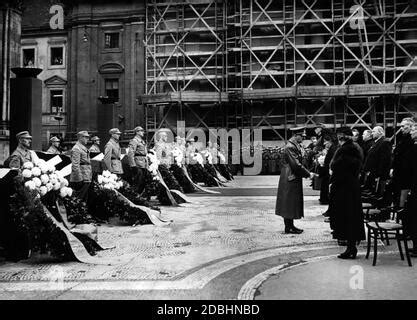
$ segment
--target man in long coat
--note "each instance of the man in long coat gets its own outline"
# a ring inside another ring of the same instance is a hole
[[[406,191],[408,189],[406,185],[408,184],[409,172],[407,169],[410,159],[409,154],[413,148],[414,142],[410,134],[410,132],[414,124],[414,120],[411,118],[404,118],[400,124],[401,130],[397,137],[396,144],[395,148],[393,152],[393,160],[392,167],[393,189],[394,204],[403,206],[403,197],[400,195],[406,196],[402,190]],[[417,159],[414,159],[410,161],[417,161]]]
[[[363,167],[364,172],[369,172],[368,180],[371,182],[375,181],[375,179],[380,179],[380,183],[382,186],[389,177],[391,162],[392,149],[391,142],[385,138],[385,132],[383,128],[379,126],[377,126],[372,129],[372,134],[375,142],[368,152],[367,158],[365,160],[364,169]]]
[[[90,159],[89,152],[86,145],[89,138],[89,135],[87,131],[80,131],[77,135],[78,139],[77,143],[73,147],[71,151],[71,169],[72,169],[70,177],[71,187],[76,191],[76,195],[83,200],[86,201],[88,200],[88,192],[89,188],[92,178],[92,172],[91,163]]]
[[[365,239],[365,235],[359,176],[362,165],[363,158],[363,154],[359,145],[352,141],[352,132],[350,128],[344,127],[339,129],[337,134],[340,146],[337,150],[330,164],[331,175],[330,182],[329,207],[328,211],[330,216],[330,226],[333,231],[333,238],[343,241],[347,241],[347,250],[337,257],[344,259],[355,259],[357,253],[356,242]]]
[[[408,173],[408,179],[405,180],[403,186],[410,191],[408,195],[405,215],[403,219],[403,222],[405,229],[406,234],[410,237],[413,243],[413,247],[411,251],[410,256],[417,257],[417,160],[417,125],[415,122],[411,128],[410,135],[413,141],[413,144],[410,148],[410,152],[407,153],[406,164],[405,169]]]
[[[299,234],[304,231],[294,226],[293,220],[302,218],[304,215],[304,208],[303,191],[302,178],[313,177],[315,173],[310,173],[302,164],[303,161],[301,147],[300,145],[303,140],[304,127],[299,127],[290,129],[293,133],[293,136],[289,140],[284,149],[281,172],[279,181],[277,198],[276,203],[276,214],[284,218],[285,229],[285,233]]]
[[[119,142],[119,140],[121,133],[118,128],[113,128],[108,131],[111,137],[105,147],[103,162],[104,166],[104,170],[108,170],[112,173],[120,175],[123,174],[121,159],[121,148]]]

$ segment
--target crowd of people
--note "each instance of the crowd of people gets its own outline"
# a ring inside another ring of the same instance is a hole
[[[302,143],[306,128],[293,128],[293,136],[284,148],[283,157],[283,163],[279,185],[276,209],[276,213],[284,218],[285,226],[285,232],[299,234],[302,230],[294,227],[293,220],[303,217],[302,177],[308,177],[319,180],[318,187],[313,182],[312,186],[320,190],[320,204],[328,205],[328,209],[323,213],[326,222],[329,222],[334,238],[347,245],[347,249],[338,258],[355,258],[357,253],[356,244],[361,240],[365,240],[364,221],[362,206],[363,194],[380,194],[385,206],[391,206],[395,208],[405,208],[402,219],[407,235],[414,242],[410,255],[417,256],[417,218],[415,214],[417,210],[417,177],[416,159],[417,145],[417,125],[412,118],[404,118],[400,124],[400,128],[392,138],[386,138],[384,127],[378,126],[363,131],[362,136],[358,130],[345,127],[340,128],[335,132],[320,124],[316,129],[310,145],[304,149]]]

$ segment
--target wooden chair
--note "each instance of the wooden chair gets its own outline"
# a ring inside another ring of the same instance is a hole
[[[400,217],[404,213],[404,209],[397,210],[397,209],[391,207],[389,208],[381,209],[381,214],[386,214],[386,210],[390,215],[391,219],[383,222],[379,222],[378,219],[374,219],[371,221],[366,222],[367,231],[367,248],[366,259],[368,259],[370,254],[371,246],[371,242],[373,241],[374,252],[373,261],[373,266],[377,265],[376,264],[377,258],[377,243],[379,239],[383,240],[390,239],[396,240],[400,254],[401,260],[404,260],[404,256],[402,248],[401,241],[404,243],[405,253],[409,267],[413,266],[412,265],[407,242],[407,238],[404,233],[404,229]]]

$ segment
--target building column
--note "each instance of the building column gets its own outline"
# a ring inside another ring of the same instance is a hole
[[[20,66],[20,49],[21,27],[21,5],[22,1],[14,0],[4,0],[0,2],[0,86],[1,84],[0,93],[0,163],[2,163],[9,155],[9,136],[10,104],[10,79],[11,75],[10,68]]]

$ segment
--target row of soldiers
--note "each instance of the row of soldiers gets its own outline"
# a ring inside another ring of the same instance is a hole
[[[100,153],[99,145],[100,141],[96,136],[92,138],[93,144],[90,148],[86,148],[91,136],[87,131],[81,131],[77,133],[77,141],[70,151],[71,165],[70,183],[72,187],[82,199],[86,200],[89,186],[93,177],[93,173],[90,153]],[[145,170],[147,170],[147,148],[144,139],[144,129],[139,126],[134,129],[135,135],[129,142],[129,150],[127,155],[131,170],[132,178],[139,189],[143,189]],[[116,128],[109,130],[110,138],[105,146],[104,157],[102,162],[104,170],[108,170],[112,173],[119,175],[123,173],[121,161],[121,148],[119,143],[119,139],[122,133]],[[20,169],[24,163],[29,161],[33,162],[31,147],[32,137],[28,131],[24,131],[17,134],[18,145],[3,165],[7,167]],[[50,154],[61,154],[59,147],[60,141],[56,136],[50,139],[51,145],[47,151]]]
[[[147,171],[149,166],[148,159],[148,149],[144,137],[145,131],[140,125],[133,129],[135,135],[129,142],[127,154],[122,163],[122,149],[119,141],[122,133],[117,127],[109,130],[110,137],[104,148],[103,159],[97,162],[90,159],[101,153],[100,146],[100,139],[96,136],[90,138],[88,131],[81,131],[77,133],[77,141],[70,152],[66,153],[71,159],[71,169],[70,180],[71,186],[79,197],[87,202],[89,186],[95,175],[103,170],[107,170],[130,181],[140,195],[144,190]],[[166,131],[161,131],[152,151],[154,152],[160,163],[168,168],[175,163],[173,152],[174,148],[179,148],[183,156],[185,165],[189,165],[190,172],[199,171],[197,176],[205,176],[212,186],[218,184],[218,175],[214,174],[215,170],[205,170],[203,166],[197,165],[195,154],[200,153],[205,163],[210,156],[215,159],[220,152],[216,144],[209,142],[206,148],[197,145],[192,137],[186,140],[177,135],[176,142],[169,143]],[[30,151],[32,138],[27,130],[17,134],[18,146],[4,164],[9,167],[21,168],[24,162],[32,160]],[[53,136],[50,140],[50,146],[45,153],[58,155],[63,153],[60,149],[60,139]],[[229,181],[230,174],[221,172]],[[88,144],[91,139],[92,144],[88,149]],[[223,164],[226,158],[223,156]]]

